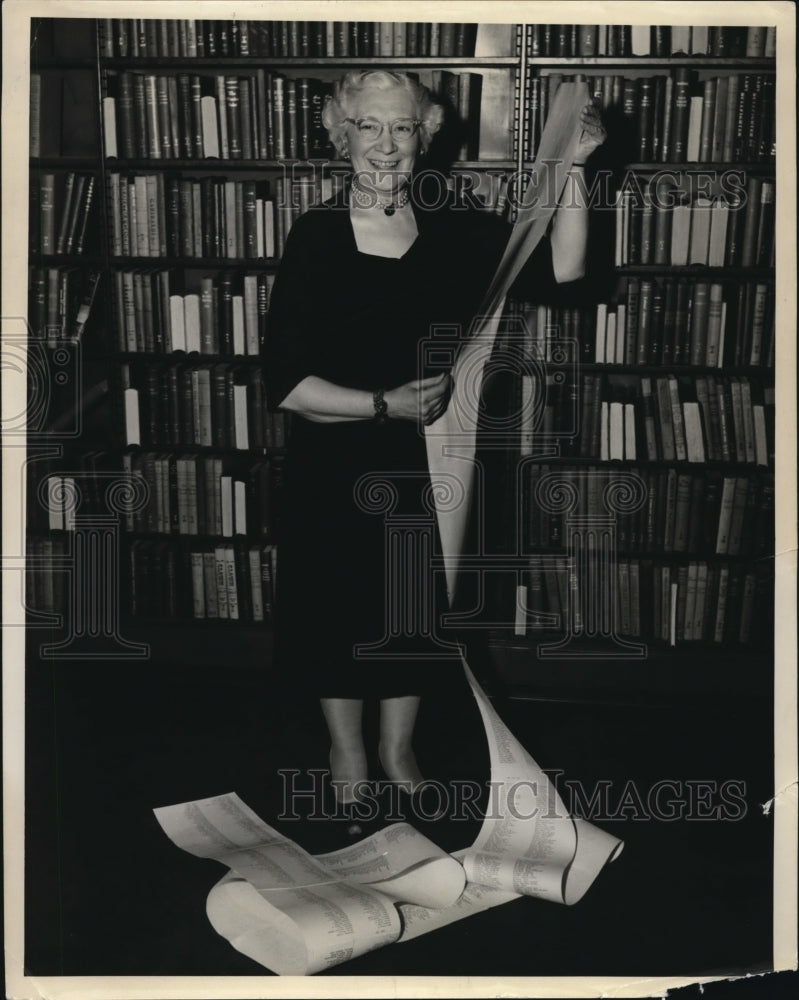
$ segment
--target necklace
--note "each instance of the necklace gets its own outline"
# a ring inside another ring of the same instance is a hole
[[[392,216],[398,208],[403,208],[408,202],[410,196],[406,185],[397,192],[396,200],[392,198],[387,201],[382,201],[376,191],[364,191],[354,179],[351,187],[352,194],[357,204],[365,208],[371,208],[376,204],[381,207],[386,216]]]

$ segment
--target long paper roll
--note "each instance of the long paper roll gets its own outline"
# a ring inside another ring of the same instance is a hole
[[[447,588],[452,604],[458,588],[458,559],[463,553],[473,493],[479,399],[485,365],[490,357],[508,291],[545,232],[559,201],[578,141],[581,111],[589,97],[586,83],[570,83],[559,86],[541,140],[531,185],[527,189],[504,253],[485,298],[479,316],[454,365],[452,395],[446,413],[426,430],[427,454],[447,576]],[[478,704],[489,740],[492,782],[499,782],[502,796],[497,818],[486,818],[478,838],[463,858],[469,882],[505,891],[531,894],[572,904],[582,896],[607,860],[617,857],[622,844],[585,822],[572,820],[546,776],[502,723],[463,659],[464,670]],[[510,796],[522,796],[526,792],[531,815],[527,821],[515,820],[516,804]],[[452,478],[457,479],[464,502],[454,504],[442,501],[451,494]]]
[[[539,152],[509,240],[467,340],[463,344],[454,363],[452,391],[448,407],[439,419],[425,429],[428,462],[445,565],[450,603],[455,600],[458,575],[458,559],[463,553],[474,485],[474,467],[479,401],[485,364],[489,360],[509,289],[543,236],[554,213],[572,163],[579,136],[580,112],[589,99],[586,83],[563,83],[557,90],[541,139]],[[458,480],[463,502],[447,503],[453,480]]]

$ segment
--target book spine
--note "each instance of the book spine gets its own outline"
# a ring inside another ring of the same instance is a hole
[[[285,83],[284,78],[274,76],[272,94],[273,120],[273,148],[274,158],[278,160],[285,159],[287,154],[286,149],[284,89]]]
[[[707,330],[710,290],[707,282],[697,282],[694,287],[693,293],[690,335],[691,339],[690,361],[692,365],[700,366],[705,364],[707,340]]]
[[[713,128],[715,116],[717,80],[710,79],[705,81],[703,88],[701,121],[700,128],[699,154],[698,158],[702,161],[709,161],[712,157]]]
[[[675,457],[677,461],[687,461],[687,451],[685,430],[682,407],[677,379],[670,374],[667,378],[669,394],[671,405],[671,414],[674,438]]]
[[[669,140],[672,160],[677,163],[685,163],[687,156],[687,148],[690,102],[690,70],[679,66],[674,72],[673,101],[673,108],[671,118],[671,132]]]
[[[154,75],[145,75],[144,80],[144,88],[146,123],[146,151],[145,156],[152,159],[162,159],[162,146],[160,130],[157,79]]]
[[[662,453],[662,458],[666,461],[672,461],[676,458],[671,394],[667,378],[658,378],[655,382],[655,387],[657,399],[657,413]]]
[[[645,279],[640,281],[640,293],[636,360],[638,364],[647,364],[649,357],[650,338],[652,325],[652,304],[654,292],[654,284],[651,280]]]
[[[158,120],[159,142],[161,149],[161,158],[168,159],[179,155],[179,150],[173,150],[173,125],[172,118],[177,116],[176,96],[170,100],[170,84],[174,84],[174,77],[157,76],[156,82],[157,116]]]

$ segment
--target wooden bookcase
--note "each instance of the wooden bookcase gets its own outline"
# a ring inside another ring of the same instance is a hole
[[[66,610],[69,567],[74,539],[71,520],[77,485],[75,473],[92,455],[110,446],[114,440],[96,414],[108,392],[104,367],[99,359],[101,343],[99,317],[106,282],[101,182],[102,176],[95,28],[93,22],[64,18],[57,33],[47,21],[34,26],[31,52],[30,208],[28,238],[29,288],[28,324],[29,432],[27,464],[27,560],[25,600],[31,627],[40,626],[49,632]]]
[[[711,691],[721,684],[738,691],[767,690],[770,673],[750,667],[772,656],[774,468],[774,59],[745,55],[746,28],[736,56],[553,56],[541,52],[543,26],[527,26],[526,104],[534,120],[550,79],[584,79],[604,110],[610,139],[589,161],[585,183],[593,198],[594,256],[574,307],[514,303],[510,314],[528,321],[522,330],[510,320],[487,391],[487,415],[482,455],[487,485],[485,521],[491,555],[504,555],[513,567],[484,591],[494,657],[510,685],[549,696],[568,691]],[[679,80],[696,107],[694,148],[674,148],[674,102]],[[690,223],[685,247],[674,240],[680,199],[695,213],[699,197],[720,214],[714,245],[710,245],[710,217]],[[699,446],[687,454],[684,428],[686,402],[699,429]],[[508,446],[492,432],[512,412],[520,415]],[[658,409],[657,383],[675,390]],[[692,240],[706,222],[705,253]],[[684,426],[677,448],[671,436],[678,422]],[[740,208],[726,190],[729,184],[737,185]],[[707,306],[708,295],[715,301],[715,330]],[[526,139],[525,163],[534,152],[534,140]],[[729,102],[716,113],[717,93]],[[508,376],[514,355],[519,358],[515,376]]]
[[[151,644],[156,656],[187,660],[213,642],[231,643],[255,664],[264,664],[271,644],[269,590],[278,531],[281,464],[286,428],[266,414],[258,351],[266,332],[265,311],[282,240],[299,210],[330,192],[336,172],[346,168],[323,147],[283,149],[289,162],[276,154],[267,115],[274,79],[293,84],[298,95],[307,79],[312,103],[347,66],[403,67],[448,93],[459,147],[441,151],[441,165],[480,176],[479,193],[502,211],[502,176],[530,167],[537,127],[529,109],[552,75],[610,81],[602,93],[611,138],[588,167],[588,184],[604,173],[612,180],[598,201],[592,262],[577,317],[544,312],[545,338],[572,342],[574,352],[562,363],[523,333],[519,373],[487,391],[489,409],[531,390],[521,376],[532,371],[547,392],[560,374],[584,413],[586,377],[634,402],[641,380],[674,376],[690,396],[698,378],[745,379],[767,418],[773,408],[773,357],[728,364],[671,363],[661,357],[609,362],[596,355],[597,305],[616,316],[634,281],[662,288],[664,281],[722,286],[729,330],[737,312],[736,288],[764,286],[773,302],[773,262],[683,266],[634,260],[608,261],[608,249],[631,222],[614,202],[624,178],[638,178],[640,188],[658,171],[685,177],[736,170],[761,188],[774,180],[771,148],[758,158],[659,162],[637,154],[634,134],[638,108],[624,110],[623,78],[676,79],[678,69],[688,70],[692,97],[701,94],[705,79],[774,80],[775,60],[761,56],[585,54],[552,56],[542,49],[544,26],[506,25],[495,37],[479,35],[476,56],[474,31],[463,32],[464,55],[420,55],[434,28],[416,36],[416,52],[408,52],[411,28],[404,34],[405,55],[380,55],[380,30],[373,27],[370,55],[342,55],[344,40],[312,24],[310,39],[278,40],[278,21],[269,44],[262,25],[251,21],[245,49],[240,32],[221,46],[222,22],[215,22],[215,54],[200,24],[107,20],[83,24],[79,50],[33,48],[33,71],[83,74],[92,81],[93,140],[68,152],[42,147],[31,160],[31,191],[40,190],[43,175],[85,174],[94,178],[94,205],[83,255],[42,253],[41,240],[31,251],[32,279],[37,267],[75,267],[80,275],[99,274],[99,286],[78,349],[107,405],[101,425],[72,442],[62,465],[89,477],[124,472],[149,486],[149,501],[120,515],[121,609],[127,635]],[[480,439],[489,488],[485,514],[491,551],[514,558],[513,569],[488,587],[481,629],[491,628],[491,644],[513,656],[562,641],[580,603],[550,605],[538,574],[562,570],[568,548],[528,537],[534,479],[543,466],[575,482],[579,469],[601,478],[635,471],[652,494],[647,475],[755,481],[762,492],[746,496],[752,506],[773,481],[773,460],[685,462],[638,452],[635,461],[579,453],[580,425],[558,437],[528,423],[505,445]],[[588,662],[600,647],[612,653],[615,640],[657,648],[658,663],[738,655],[741,635],[678,642],[652,635],[652,623],[620,629],[621,602],[578,629],[577,661]],[[250,96],[250,115],[236,119],[253,126],[249,156],[208,158],[183,138],[193,122],[184,98],[197,78],[200,110],[221,107],[221,98]],[[768,559],[769,523],[759,553],[724,555],[701,548],[676,553],[613,545],[620,564],[634,560],[668,568],[682,597],[680,567],[692,563],[731,570],[742,592],[755,586],[748,575]],[[457,77],[480,73],[484,100],[505,111],[498,132],[476,144],[458,113],[469,108],[469,89]],[[766,651],[770,637],[770,576],[758,571],[747,644]],[[221,218],[242,228],[246,202],[264,214],[247,241],[220,242]],[[31,605],[58,611],[45,557],[32,583]],[[131,237],[132,215],[124,222],[120,193],[126,189],[127,211],[132,212],[131,187],[149,238],[145,252]],[[239,618],[223,617],[218,597],[225,589],[220,573],[236,580]],[[215,219],[216,243],[203,226],[180,229],[188,209],[200,220]],[[150,90],[141,133],[141,100],[130,93],[137,81]],[[142,142],[147,134],[169,140],[158,156]],[[508,309],[511,321],[535,312],[519,302]],[[530,614],[515,612],[521,586],[527,591]],[[293,209],[281,214],[278,202],[285,193]],[[541,396],[541,413],[558,404]],[[641,610],[649,596],[642,577]],[[209,595],[218,579],[216,606]],[[89,30],[94,50],[84,48]]]

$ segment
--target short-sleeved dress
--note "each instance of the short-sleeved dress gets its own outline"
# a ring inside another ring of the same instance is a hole
[[[385,514],[367,510],[355,487],[364,475],[385,473],[399,493],[393,515],[427,515],[421,496],[429,477],[423,428],[407,420],[314,422],[294,413],[284,469],[276,585],[276,664],[315,697],[385,698],[424,693],[443,675],[440,657],[429,656],[431,639],[421,629],[417,645],[403,635],[399,658],[367,656],[355,648],[383,642],[382,654],[387,653],[388,600],[430,602],[430,621],[446,606],[443,574],[434,572],[432,590],[424,594],[413,579],[395,586],[387,579],[397,563],[387,557]],[[383,258],[358,251],[345,194],[299,217],[290,232],[272,294],[263,360],[269,403],[274,409],[304,377],[315,375],[343,386],[365,390],[388,389],[434,372],[420,367],[421,346],[435,325],[468,328],[507,241],[509,227],[487,213],[448,204],[429,210],[414,207],[419,235],[402,258]],[[525,268],[523,283],[541,290],[554,287],[550,252],[546,240]]]

